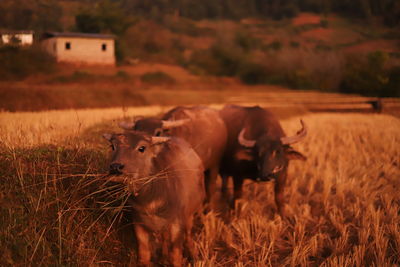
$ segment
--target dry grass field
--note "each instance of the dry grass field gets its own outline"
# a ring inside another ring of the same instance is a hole
[[[229,216],[218,209],[205,215],[200,215],[193,233],[198,255],[188,266],[385,266],[400,265],[400,119],[386,115],[364,114],[340,114],[320,113],[301,116],[309,128],[309,134],[304,142],[297,144],[296,148],[309,158],[306,162],[292,162],[289,171],[290,177],[285,196],[287,204],[288,218],[280,218],[276,214],[273,198],[272,183],[246,183],[244,197]],[[117,131],[116,122],[126,116],[159,114],[163,109],[117,109],[65,111],[34,113],[0,113],[0,265],[12,266],[133,266],[136,258],[133,234],[122,205],[124,200],[118,192],[125,190],[115,185],[106,185],[99,179],[107,170],[108,143],[99,136],[106,131]],[[299,128],[299,117],[291,117],[281,121],[288,135],[294,133]]]

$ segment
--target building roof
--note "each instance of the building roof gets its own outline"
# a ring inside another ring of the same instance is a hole
[[[34,31],[28,30],[0,30],[0,35],[7,35],[24,34],[34,34]]]
[[[63,32],[47,32],[43,34],[44,39],[45,38],[62,37],[80,38],[84,38],[103,39],[115,39],[115,36],[111,34],[101,34],[87,33],[83,33]]]

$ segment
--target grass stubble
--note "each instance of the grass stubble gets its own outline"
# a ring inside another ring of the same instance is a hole
[[[289,171],[289,178],[285,193],[288,218],[277,217],[273,199],[273,184],[246,182],[244,196],[228,219],[217,210],[199,216],[193,233],[198,256],[188,265],[197,267],[204,266],[392,266],[400,264],[400,194],[400,120],[387,115],[337,114],[322,113],[301,116],[310,129],[305,141],[294,146],[309,158],[306,162],[292,162]],[[1,262],[10,266],[46,266],[50,265],[85,266],[121,266],[134,265],[135,256],[134,236],[125,212],[129,194],[122,185],[105,182],[102,178],[106,172],[108,153],[107,142],[100,137],[102,132],[117,131],[114,121],[133,114],[114,110],[89,110],[84,113],[61,111],[49,113],[45,120],[30,113],[2,113],[0,129],[1,137],[0,152],[0,232]],[[299,116],[281,120],[287,134],[295,133],[299,125]],[[148,111],[136,111],[144,115],[152,115]]]

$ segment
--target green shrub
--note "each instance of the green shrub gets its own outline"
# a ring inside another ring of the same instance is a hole
[[[381,94],[381,96],[386,97],[400,97],[400,66],[396,66],[389,70],[388,77],[388,81],[385,85]]]
[[[245,55],[241,49],[235,46],[214,45],[211,49],[211,53],[213,57],[217,60],[219,67],[216,74],[220,76],[235,76],[239,69],[241,64],[243,64]]]
[[[321,19],[320,24],[320,26],[324,28],[328,28],[329,24],[328,20],[326,19]]]
[[[246,31],[237,31],[235,35],[235,41],[234,39],[235,44],[242,48],[243,50],[247,52],[258,48],[260,47],[262,43],[261,40],[255,37],[250,33]]]
[[[295,48],[299,48],[300,47],[300,43],[295,41],[291,41],[290,43],[290,47]]]
[[[210,50],[198,50],[194,51],[190,58],[189,62],[186,64],[188,69],[193,73],[196,74],[200,75],[207,74],[216,75],[221,72],[220,71],[220,67],[219,63],[216,58],[213,57]]]
[[[272,17],[275,20],[280,20],[286,18],[292,18],[296,16],[299,12],[299,8],[294,4],[290,3],[286,3],[288,4],[283,5],[273,12]]]
[[[278,51],[282,49],[283,45],[280,41],[276,40],[274,41],[269,44],[265,46],[264,45],[264,50],[271,50]]]
[[[319,51],[331,51],[332,49],[332,47],[326,44],[320,43],[321,44],[317,44],[315,47],[316,50]]]
[[[23,79],[33,74],[40,73],[46,73],[54,71],[56,66],[55,61],[52,57],[38,47],[34,46],[33,47],[29,47],[9,46],[8,45],[0,47],[0,80],[16,80]]]
[[[127,72],[120,70],[115,74],[115,76],[116,78],[124,81],[129,80],[131,77],[130,76]]]
[[[183,17],[179,17],[179,19],[173,16],[165,16],[163,20],[163,25],[169,29],[170,31],[178,34],[182,34],[194,37],[198,37],[198,36],[214,34],[213,30],[209,28],[201,28],[197,27],[195,23],[192,21],[188,19]]]
[[[84,71],[75,71],[70,75],[63,75],[55,77],[51,82],[68,83],[87,82],[92,82],[98,78],[94,75],[88,72]]]
[[[306,89],[315,88],[311,75],[306,71],[304,70],[296,70],[288,73],[287,72],[286,79],[285,79],[288,86],[295,89]]]
[[[146,73],[141,76],[141,81],[152,84],[171,84],[175,83],[175,79],[168,74],[164,72],[160,71],[156,71],[158,72],[150,72]]]
[[[255,63],[247,63],[245,64],[244,64],[240,67],[238,75],[241,81],[247,84],[253,85],[258,84],[264,84],[268,82],[268,74],[265,66]]]
[[[346,93],[354,93],[371,96],[399,96],[399,80],[398,75],[400,72],[398,66],[391,69],[386,69],[385,64],[388,58],[387,54],[380,51],[369,53],[366,58],[350,58],[345,68],[345,74],[342,82],[340,86],[340,91]]]
[[[120,43],[125,47],[124,52],[124,58],[135,58],[147,61],[174,64],[180,63],[182,56],[182,51],[186,49],[179,37],[178,37],[162,25],[157,24],[153,21],[142,20],[129,28],[123,38],[123,42]]]

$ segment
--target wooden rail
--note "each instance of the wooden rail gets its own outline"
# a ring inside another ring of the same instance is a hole
[[[338,95],[325,97],[320,96],[316,97],[305,94],[294,93],[294,95],[290,94],[275,95],[261,94],[256,96],[257,100],[253,102],[255,106],[258,103],[263,103],[262,106],[269,108],[302,107],[312,112],[351,112],[374,113],[380,113],[389,110],[395,110],[400,112],[400,98],[384,98],[352,96],[348,97],[342,95]],[[229,98],[229,103],[234,103],[241,104],[246,97],[241,95]]]

